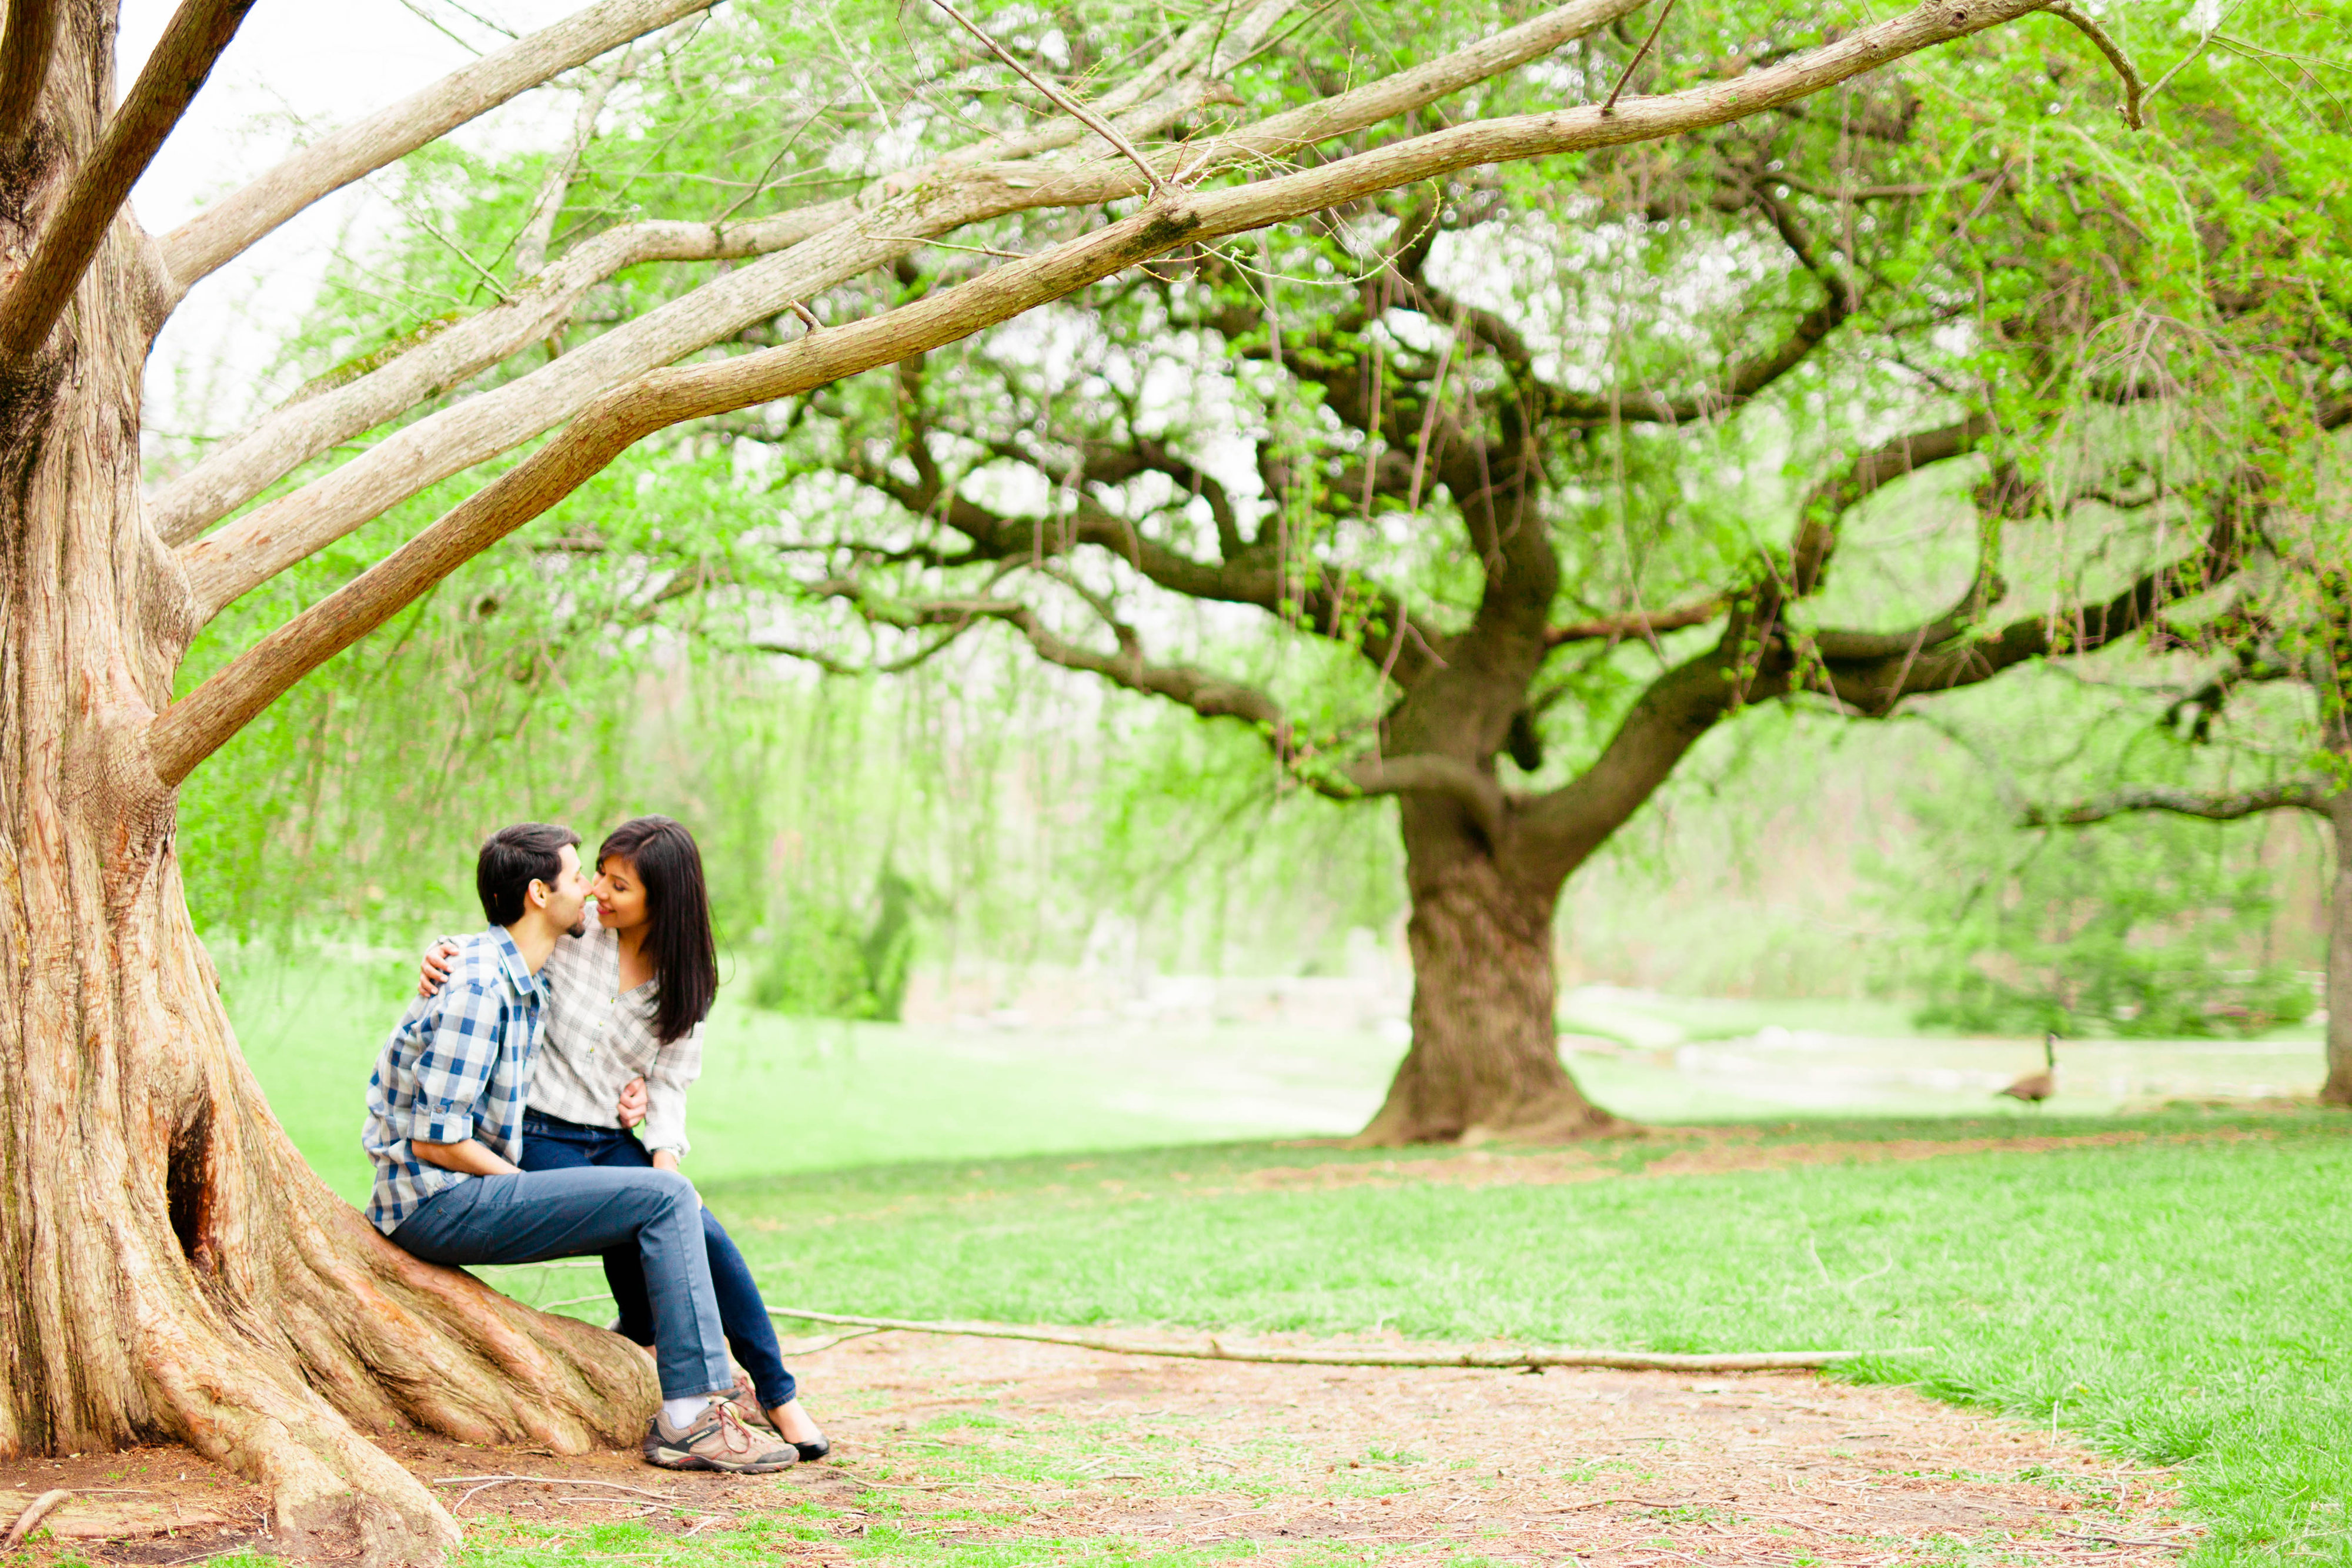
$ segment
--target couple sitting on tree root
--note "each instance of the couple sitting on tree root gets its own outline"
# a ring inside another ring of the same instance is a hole
[[[462,941],[444,937],[427,954],[419,994],[377,1059],[362,1140],[376,1168],[367,1218],[405,1251],[442,1265],[510,1264],[601,1253],[625,1335],[653,1349],[663,1398],[643,1441],[646,1460],[662,1468],[762,1473],[826,1454],[830,1444],[801,1406],[760,1294],[739,1251],[682,1174],[685,1090],[700,1071],[700,1030],[718,987],[715,950],[699,852],[683,826],[664,817],[626,821],[601,845],[592,885],[570,830],[541,823],[506,827],[481,847],[476,881],[488,928]],[[730,1366],[729,1350],[750,1370],[748,1384]]]

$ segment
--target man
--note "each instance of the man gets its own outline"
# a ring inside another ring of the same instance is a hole
[[[414,1001],[379,1058],[370,1083],[362,1143],[377,1167],[367,1218],[396,1244],[420,1258],[444,1264],[525,1263],[633,1245],[638,1249],[655,1315],[655,1353],[664,1398],[643,1443],[646,1461],[667,1468],[761,1474],[797,1462],[794,1446],[742,1422],[726,1398],[734,1385],[703,1240],[699,1199],[687,1178],[665,1170],[597,1167],[524,1173],[519,1167],[525,1093],[548,996],[539,975],[562,936],[582,930],[589,884],[580,867],[577,835],[563,828],[530,822],[499,831],[480,850],[476,883],[488,926],[459,946],[449,980],[435,997]]]

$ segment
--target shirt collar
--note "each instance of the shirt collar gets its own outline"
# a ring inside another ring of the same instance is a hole
[[[502,973],[517,999],[537,997],[544,1000],[540,977],[530,970],[510,936],[503,927],[493,925],[487,928],[487,935],[493,940]]]

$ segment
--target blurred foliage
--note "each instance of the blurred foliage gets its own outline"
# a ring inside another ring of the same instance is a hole
[[[1921,824],[1930,843],[1958,851],[1943,870],[1941,951],[1927,955],[1915,983],[1925,1002],[1915,1016],[1922,1026],[1983,1034],[2104,1034],[2157,1039],[2256,1034],[2303,1020],[2317,1003],[2311,980],[2298,969],[2278,963],[2240,967],[2249,949],[2258,949],[2278,907],[2275,870],[2247,852],[2263,832],[2164,818],[2087,830],[2043,830],[2005,862],[1982,852],[2009,846],[1966,810],[1957,821],[1929,809]]]

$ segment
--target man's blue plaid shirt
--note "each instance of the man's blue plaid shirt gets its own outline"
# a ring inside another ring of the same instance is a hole
[[[427,1199],[469,1178],[467,1175],[425,1164],[415,1157],[411,1140],[446,1145],[472,1137],[509,1162],[520,1163],[521,1119],[547,995],[505,930],[492,926],[463,942],[437,996],[415,999],[384,1048],[370,1081],[362,1143],[377,1169],[366,1218],[389,1236]]]

